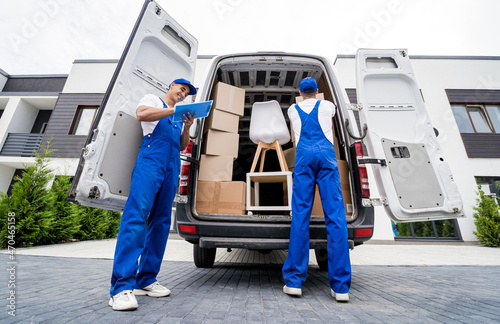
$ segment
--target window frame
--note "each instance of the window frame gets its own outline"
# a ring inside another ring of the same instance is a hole
[[[484,104],[472,104],[474,105],[465,104],[465,108],[475,133],[482,134],[497,133],[492,122],[492,121]],[[485,117],[485,121],[490,130],[490,132],[478,132],[476,128],[476,126],[471,115],[470,110],[472,108],[479,108],[481,114]]]
[[[78,105],[71,125],[68,135],[77,136],[88,136],[88,132],[89,133],[96,116],[99,106],[93,105]],[[94,109],[94,112],[89,127],[87,134],[83,135],[84,134],[75,134],[78,129],[84,109],[85,110],[87,109]]]

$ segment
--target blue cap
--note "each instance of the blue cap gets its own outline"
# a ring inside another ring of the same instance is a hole
[[[178,84],[176,83],[183,84],[187,85],[190,89],[189,95],[195,95],[197,93],[196,89],[191,83],[191,82],[185,79],[181,78],[180,78],[173,81],[171,82]]]
[[[315,92],[317,89],[317,84],[315,79],[311,77],[307,77],[307,78],[302,79],[300,83],[300,91],[303,93],[308,93]]]

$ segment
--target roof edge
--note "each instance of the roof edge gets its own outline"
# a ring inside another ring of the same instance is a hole
[[[117,63],[120,61],[117,59],[75,59],[73,62],[73,64],[78,63]]]
[[[449,55],[409,55],[410,60],[411,59],[446,59],[450,60],[451,59],[462,60],[466,59],[467,60],[500,60],[500,56],[483,56],[463,55],[459,55],[455,56]],[[339,54],[335,57],[338,58],[355,58],[355,54]]]
[[[8,75],[9,80],[10,79],[19,78],[67,78],[68,76],[68,74],[35,74],[37,75],[31,74],[27,74],[25,75]]]

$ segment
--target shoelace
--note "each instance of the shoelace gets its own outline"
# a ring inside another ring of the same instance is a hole
[[[156,282],[154,283],[153,283],[151,288],[152,290],[156,288],[154,287],[156,287],[163,290],[163,289],[167,289],[160,284],[158,283],[160,282]]]
[[[130,300],[130,297],[132,293],[132,291],[124,291],[120,293],[129,300]]]

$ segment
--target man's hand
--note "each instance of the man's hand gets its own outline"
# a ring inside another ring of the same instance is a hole
[[[190,128],[194,122],[196,114],[196,112],[195,112],[192,117],[190,113],[191,112],[187,112],[187,117],[186,114],[183,114],[183,117],[181,117],[181,121],[182,120],[184,124],[184,128]]]
[[[195,112],[192,117],[188,111],[187,114],[183,114],[183,117],[180,117],[184,124],[184,127],[181,136],[181,151],[182,151],[186,148],[189,143],[189,130],[190,128],[193,124],[195,119],[196,113],[197,112]]]

